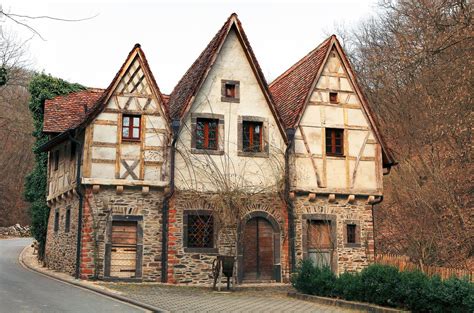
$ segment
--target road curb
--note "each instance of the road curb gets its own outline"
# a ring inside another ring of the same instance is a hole
[[[28,248],[30,246],[26,246],[21,252],[18,258],[19,263],[25,268],[40,274],[59,281],[81,288],[112,298],[119,300],[150,311],[159,313],[163,312],[167,312],[156,307],[127,297],[121,295],[107,290],[95,287],[85,284],[79,280],[73,279],[65,279],[59,276],[50,273],[46,271],[42,271],[32,266],[23,260],[24,253]]]

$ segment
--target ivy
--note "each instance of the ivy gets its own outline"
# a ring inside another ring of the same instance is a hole
[[[48,136],[42,132],[43,124],[44,103],[47,99],[51,99],[59,95],[63,95],[86,88],[78,84],[70,83],[64,80],[42,73],[40,74],[35,74],[30,82],[28,89],[30,94],[29,109],[31,112],[34,124],[34,130],[32,134],[36,139],[32,149],[35,156],[35,163],[33,169],[26,178],[25,183],[24,196],[26,201],[30,203],[29,211],[31,219],[31,230],[33,237],[39,242],[39,258],[43,259],[45,246],[49,213],[49,208],[46,203],[47,171],[47,163],[48,153],[39,151],[39,147],[49,140]]]

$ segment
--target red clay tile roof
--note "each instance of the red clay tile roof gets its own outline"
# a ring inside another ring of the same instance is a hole
[[[230,27],[232,23],[232,14],[213,38],[177,84],[170,95],[169,104],[171,118],[173,119],[182,117],[182,115],[192,97],[196,93],[198,88],[204,80],[206,72],[210,67],[217,56],[217,52],[225,39]]]
[[[92,108],[104,92],[103,89],[90,88],[90,89],[79,91],[62,96],[58,96],[52,99],[45,101],[44,114],[44,120],[43,131],[50,133],[60,133],[77,126],[92,112]]]
[[[303,109],[306,99],[310,92],[310,89],[329,49],[332,37],[330,37],[282,74],[271,83],[269,88],[275,102],[278,111],[284,123],[286,128],[293,128],[298,121],[298,117]]]

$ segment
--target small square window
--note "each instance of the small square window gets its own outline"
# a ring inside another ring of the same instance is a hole
[[[214,240],[214,223],[212,214],[187,214],[187,248],[213,248]]]
[[[343,156],[344,154],[344,131],[343,129],[327,128],[326,129],[326,155],[339,156]]]
[[[231,98],[235,98],[236,96],[236,88],[235,84],[230,83],[226,83],[225,86],[225,97]]]
[[[218,127],[219,121],[218,119],[198,118],[196,124],[196,149],[217,150],[218,148]]]
[[[242,137],[243,143],[242,147],[244,152],[262,152],[263,123],[261,122],[255,122],[243,121],[242,126],[243,135]]]
[[[331,92],[330,91],[329,96],[330,103],[335,104],[339,103],[338,102],[338,93],[336,92]]]
[[[222,86],[221,91],[222,98],[221,96],[221,101],[226,102],[239,102],[240,94],[239,89],[240,91],[240,86],[239,81],[226,80],[222,80],[221,82]]]
[[[357,225],[353,224],[348,224],[346,225],[347,239],[347,243],[351,244],[355,244],[356,242],[356,233]]]
[[[122,139],[125,140],[138,141],[140,140],[141,120],[141,116],[129,115],[123,115],[122,122]]]

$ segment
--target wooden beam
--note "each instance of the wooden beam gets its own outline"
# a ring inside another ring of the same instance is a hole
[[[363,143],[361,147],[355,163],[350,187],[351,189],[354,188],[355,182],[356,177],[359,164],[366,146],[368,138],[369,138],[370,132],[367,132],[367,133],[364,139]],[[378,170],[377,168],[376,170]]]
[[[303,140],[307,153],[311,160],[314,173],[316,178],[317,186],[319,187],[323,187],[321,181],[318,171],[316,163],[312,156],[310,148],[307,142],[307,139],[304,132],[303,127],[299,126],[299,129],[301,134],[303,138]]]

